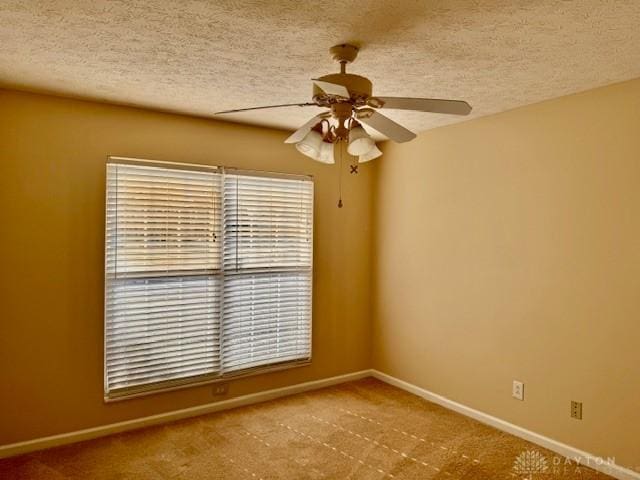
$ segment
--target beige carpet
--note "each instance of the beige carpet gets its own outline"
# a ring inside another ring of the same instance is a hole
[[[371,378],[256,405],[62,447],[0,461],[0,479],[92,479],[264,479],[500,479],[537,478],[550,480],[571,479],[603,479],[610,478],[586,467],[570,464],[551,452],[452,412]]]

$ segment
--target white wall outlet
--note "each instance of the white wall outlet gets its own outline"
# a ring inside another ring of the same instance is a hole
[[[516,380],[513,381],[512,390],[512,394],[513,398],[523,401],[524,399],[524,383]]]

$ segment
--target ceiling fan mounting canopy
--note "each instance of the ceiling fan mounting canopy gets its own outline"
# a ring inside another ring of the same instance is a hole
[[[359,51],[359,47],[349,44],[342,44],[336,45],[330,48],[330,53],[334,59],[340,63],[352,63],[357,57]]]

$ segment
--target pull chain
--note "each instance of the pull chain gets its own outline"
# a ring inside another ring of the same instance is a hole
[[[337,203],[338,208],[342,208],[343,207],[342,196],[342,162],[343,156],[342,149],[343,151],[342,145],[342,141],[338,141],[339,149],[339,196],[338,205]]]

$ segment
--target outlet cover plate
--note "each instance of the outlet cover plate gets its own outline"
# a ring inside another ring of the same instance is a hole
[[[228,385],[224,383],[220,383],[222,384],[215,384],[213,387],[212,391],[213,395],[224,395],[228,393]]]
[[[575,419],[581,420],[582,418],[582,402],[572,401],[571,402],[571,417]]]
[[[516,380],[514,380],[513,383],[512,390],[512,394],[513,398],[518,399],[516,400],[524,401],[524,383]]]

